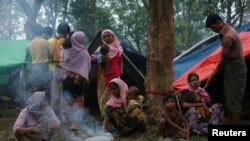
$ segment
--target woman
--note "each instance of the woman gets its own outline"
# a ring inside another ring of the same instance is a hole
[[[80,31],[78,31],[73,33],[71,40],[72,47],[67,47],[62,49],[61,52],[61,57],[60,66],[62,67],[63,73],[63,91],[61,99],[61,105],[62,121],[65,122],[70,122],[71,124],[70,130],[78,130],[79,128],[77,125],[82,117],[79,117],[83,111],[82,112],[83,104],[84,100],[83,99],[84,90],[86,89],[88,80],[88,75],[91,67],[89,54],[84,45],[84,44],[86,40],[86,34]]]
[[[108,90],[109,86],[109,82],[114,78],[118,78],[121,76],[122,72],[122,57],[123,49],[120,45],[120,43],[117,38],[114,32],[108,29],[107,29],[103,31],[102,32],[101,37],[103,44],[104,44],[109,47],[109,50],[107,56],[106,66],[107,67],[98,69],[97,79],[97,91],[98,101],[100,109],[101,115],[103,118],[104,114],[104,107],[109,97]],[[96,53],[100,51],[100,47],[94,52]],[[94,54],[92,58],[96,58]]]
[[[26,107],[21,111],[13,127],[13,131],[15,136],[18,140],[27,141],[31,140],[42,141],[49,141],[51,138],[55,129],[59,127],[60,123],[59,119],[56,116],[54,112],[50,106],[49,107],[47,99],[45,93],[46,92],[40,91],[42,92],[36,92],[28,99],[26,103]]]
[[[188,120],[191,131],[198,134],[207,134],[207,124],[211,124],[215,125],[222,124],[223,117],[224,115],[222,110],[221,109],[221,104],[211,104],[210,101],[211,101],[209,96],[205,89],[201,88],[198,74],[193,72],[188,75],[186,88],[182,92],[182,108],[183,106],[185,112],[185,116]]]

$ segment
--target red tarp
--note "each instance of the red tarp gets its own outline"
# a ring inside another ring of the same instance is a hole
[[[196,72],[200,76],[200,80],[202,81],[207,80],[210,75],[212,72],[216,67],[219,61],[221,52],[221,47],[220,47],[217,49],[211,54],[193,67],[187,71],[180,77],[174,83],[174,88],[178,90],[185,88],[186,83],[186,79],[189,73],[192,72]],[[250,56],[250,32],[241,32],[239,35],[242,43],[243,49],[243,57],[246,58]]]

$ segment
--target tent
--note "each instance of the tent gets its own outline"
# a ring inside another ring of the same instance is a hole
[[[222,45],[219,39],[218,35],[214,35],[198,43],[183,53],[178,56],[174,59],[174,80],[177,81],[186,71],[190,69],[197,64],[206,58]],[[245,32],[250,30],[250,22],[249,22],[238,28],[237,31],[238,33]]]
[[[24,63],[25,63],[26,53],[28,42],[27,40],[0,40],[0,79],[0,85],[8,84],[11,74],[9,69],[12,68],[21,68]]]
[[[174,63],[174,75],[175,80],[173,85],[175,89],[180,90],[184,88],[186,84],[186,80],[188,73],[193,72],[195,72],[199,74],[201,82],[202,82],[201,85],[204,86],[206,81],[219,62],[221,49],[221,43],[217,34],[199,43],[183,54],[175,58]],[[248,23],[237,29],[238,34],[239,32],[240,39],[242,43],[243,49],[243,56],[245,59],[247,67],[249,73],[250,67],[250,23]],[[211,99],[215,102],[219,102],[223,100],[223,74],[222,74],[218,76],[217,76],[213,82],[211,86],[206,89],[210,95]],[[250,94],[250,90],[248,86],[250,85],[250,76],[248,72],[247,78],[247,82],[246,86],[245,95],[247,98]]]
[[[187,75],[191,72],[195,72],[199,74],[201,82],[207,80],[210,75],[216,67],[219,61],[221,52],[221,47],[220,47],[218,48],[205,58],[196,64],[179,77],[174,83],[174,87],[177,89],[181,89],[185,87]],[[238,35],[240,35],[240,39],[242,43],[243,49],[243,57],[247,59],[250,55],[250,32],[243,32]]]
[[[0,40],[0,99],[1,101],[3,97],[10,97],[15,101],[19,103],[23,102],[24,96],[24,80],[21,79],[20,72],[24,69],[28,42],[27,40]]]

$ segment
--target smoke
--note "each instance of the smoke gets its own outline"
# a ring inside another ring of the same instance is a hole
[[[101,123],[93,116],[91,116],[89,109],[71,105],[68,109],[70,111],[69,115],[71,121],[76,121],[77,125],[80,129],[77,131],[71,131],[70,128],[71,124],[62,123],[60,130],[56,130],[53,137],[56,141],[56,134],[61,134],[59,135],[65,137],[63,140],[70,141],[94,141],[98,140],[107,141],[112,141],[113,139],[112,135],[108,132],[103,129],[102,127],[102,123]],[[17,105],[17,107],[22,107],[23,109],[25,101],[35,92],[31,88],[33,83],[29,82],[32,73],[28,73],[18,67],[16,67],[9,70],[10,76],[10,83],[8,87],[13,95],[11,96],[13,100]],[[51,78],[51,74],[47,73],[46,73],[41,69],[36,69],[35,73],[40,75],[33,81],[39,82],[43,82],[44,78]],[[50,79],[47,83],[51,81]],[[51,85],[50,82],[49,85]]]
[[[79,129],[80,130],[75,131],[71,131],[69,127],[72,125],[67,126],[63,125],[61,126],[63,127],[62,131],[65,137],[67,137],[67,140],[72,141],[80,141],[89,140],[89,141],[93,140],[97,141],[94,139],[97,137],[102,139],[102,141],[112,141],[113,139],[112,135],[104,130],[102,127],[101,123],[97,121],[95,117],[91,116],[88,109],[86,108],[82,109],[82,108],[75,106],[73,106],[69,108],[71,110],[70,114],[72,118],[69,120],[71,120],[76,122]]]

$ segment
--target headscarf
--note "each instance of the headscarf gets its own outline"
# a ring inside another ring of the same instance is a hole
[[[196,92],[200,92],[201,96],[201,102],[208,103],[210,103],[211,100],[210,99],[209,94],[206,92],[207,91],[199,86],[197,89],[195,89],[191,86],[189,80],[188,82],[188,77],[186,80],[186,89],[188,89],[190,91]],[[198,81],[200,81],[199,79]]]
[[[106,29],[102,31],[101,38],[105,32],[108,32],[112,34],[114,39],[112,43],[111,44],[107,44],[102,38],[102,42],[109,47],[109,51],[108,55],[107,55],[109,59],[111,59],[117,55],[118,52],[120,56],[123,52],[123,49],[120,44],[120,43],[115,34],[112,30]]]
[[[66,49],[62,48],[60,55],[61,55],[60,66],[66,70],[76,73],[80,75],[88,81],[88,75],[91,67],[90,56],[87,50],[84,45],[84,43],[86,40],[86,36],[84,32],[78,31],[76,33],[75,31],[71,38],[72,46],[71,48]]]
[[[48,107],[44,107],[42,110],[42,105],[45,101],[46,99],[45,92],[43,91],[39,91],[41,92],[36,92],[26,101],[26,105],[27,111],[28,111],[30,115],[31,114],[33,118],[39,121],[40,121],[41,118],[42,120],[43,114],[47,112]]]
[[[116,98],[112,93],[111,96],[111,97],[106,104],[108,106],[115,107],[113,108],[118,108],[125,104],[126,104],[126,99],[128,87],[126,83],[122,80],[119,78],[115,78],[113,79],[108,83],[111,84],[109,83],[114,83],[118,85],[120,93],[120,98]]]

